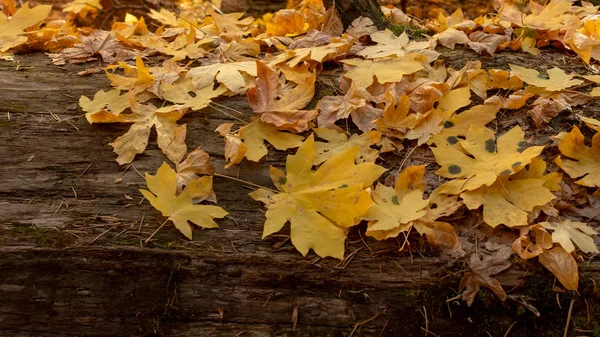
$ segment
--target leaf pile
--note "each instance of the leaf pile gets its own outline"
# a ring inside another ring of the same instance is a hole
[[[168,159],[176,165],[177,172],[164,162],[155,175],[146,175],[148,189],[140,192],[188,238],[193,238],[190,222],[205,228],[218,227],[213,219],[225,217],[228,212],[217,206],[197,204],[204,200],[216,202],[208,153],[197,149],[188,154],[186,125],[179,122],[186,114],[201,114],[207,106],[218,107],[216,100],[244,94],[254,115],[233,116],[237,123],[224,123],[215,130],[224,140],[223,156],[227,167],[268,157],[271,146],[278,150],[299,149],[286,157],[285,172],[272,165],[269,172],[275,189],[260,188],[249,195],[267,208],[263,237],[273,235],[289,223],[291,242],[303,256],[312,249],[318,256],[343,259],[348,230],[366,221],[366,235],[378,240],[400,238],[407,243],[411,233],[419,233],[430,245],[459,254],[467,238],[457,233],[455,215],[466,217],[481,212],[485,225],[503,228],[514,240],[511,250],[523,259],[537,258],[569,291],[578,289],[577,260],[597,252],[594,226],[581,216],[586,202],[569,207],[569,196],[575,185],[588,196],[598,196],[600,185],[600,121],[584,116],[586,138],[578,126],[555,135],[553,144],[527,138],[519,125],[506,131],[495,122],[499,114],[526,114],[539,132],[555,117],[594,100],[598,94],[598,75],[576,74],[556,67],[543,72],[511,64],[502,69],[485,69],[479,61],[470,61],[459,70],[445,67],[438,46],[454,49],[459,44],[482,55],[515,50],[536,55],[549,46],[573,53],[595,70],[600,59],[600,11],[590,4],[578,6],[567,0],[554,0],[542,5],[532,1],[525,9],[505,1],[497,12],[468,20],[461,10],[420,23],[393,6],[381,7],[392,24],[408,25],[428,31],[424,38],[412,39],[406,32],[396,35],[390,30],[378,31],[371,20],[360,16],[345,31],[334,7],[326,9],[320,1],[311,1],[255,19],[240,13],[222,13],[209,6],[194,7],[183,1],[179,15],[163,8],[148,15],[161,25],[152,31],[143,18],[130,15],[122,22],[115,22],[110,31],[75,26],[72,20],[43,22],[51,7],[6,7],[0,18],[0,58],[11,60],[14,52],[45,50],[55,65],[100,61],[109,64],[103,69],[113,88],[78,101],[89,123],[130,123],[130,129],[111,143],[120,165],[131,163],[148,145],[152,129],[156,130],[157,144]],[[502,301],[507,295],[493,275],[505,269],[511,245],[506,245],[493,257],[478,259],[470,253],[470,269],[461,282],[462,297],[470,304],[481,287],[491,289]],[[429,166],[413,165],[390,172],[384,184],[379,179],[388,169],[386,158],[401,156],[405,162],[415,150],[431,153],[436,161]],[[315,99],[318,77],[325,67],[337,65],[344,68],[329,95]],[[70,17],[84,18],[102,7],[90,0],[85,7],[76,1],[64,8]],[[551,157],[555,166],[546,164]]]

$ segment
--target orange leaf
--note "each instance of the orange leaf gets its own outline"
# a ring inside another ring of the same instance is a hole
[[[554,275],[567,290],[577,290],[579,278],[577,264],[574,258],[562,247],[557,247],[546,251],[539,256],[539,262],[546,268],[554,274]]]

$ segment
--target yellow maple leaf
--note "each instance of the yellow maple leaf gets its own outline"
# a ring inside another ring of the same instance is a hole
[[[91,14],[92,15],[98,12],[103,9],[102,5],[100,4],[100,0],[74,0],[63,7],[63,12],[72,13],[84,18]]]
[[[507,71],[498,69],[489,69],[489,75],[491,82],[487,90],[496,89],[504,89],[516,91],[523,87],[523,82],[518,76],[512,75]]]
[[[178,125],[177,121],[186,114],[187,108],[172,106],[162,108],[160,111],[154,105],[150,104],[145,105],[136,103],[132,108],[132,113],[127,115],[121,115],[120,122],[133,123],[129,130],[110,144],[118,155],[116,161],[121,165],[129,163],[134,159],[136,155],[141,153],[146,149],[152,128],[155,127],[157,131],[157,142],[159,147],[170,160],[176,163],[180,162],[183,157],[187,152],[187,148],[185,143],[186,133],[186,124]]]
[[[457,194],[463,191],[476,189],[482,186],[491,186],[501,176],[508,176],[519,171],[543,150],[543,146],[532,146],[527,142],[523,140],[524,134],[520,127],[513,128],[496,140],[493,130],[471,124],[466,134],[466,140],[459,140],[460,144],[466,153],[470,154],[472,157],[456,149],[447,147],[431,148],[437,161],[442,167],[435,172],[442,177],[455,178],[442,186],[441,193]]]
[[[470,109],[454,115],[444,121],[442,131],[433,135],[429,143],[434,143],[438,146],[454,146],[460,150],[459,137],[464,137],[471,125],[483,127],[494,119],[500,108],[496,105],[480,105],[469,108]]]
[[[176,173],[167,163],[163,163],[154,176],[146,173],[145,178],[149,190],[139,189],[145,198],[149,200],[153,207],[160,211],[163,216],[168,216],[168,220],[172,221],[177,229],[188,238],[192,240],[192,230],[189,221],[203,228],[214,228],[219,227],[212,218],[223,218],[228,214],[225,210],[217,206],[205,205],[197,205],[193,203],[204,200],[211,197],[212,193],[212,176],[204,176],[200,178],[189,181],[180,195],[176,195],[177,185],[177,177]]]
[[[213,17],[215,26],[219,34],[226,33],[231,34],[236,36],[240,36],[249,34],[248,30],[249,26],[254,22],[254,18],[250,16],[242,19],[245,13],[234,13],[220,14],[213,10],[210,10],[209,13]]]
[[[180,104],[193,110],[199,110],[205,108],[213,99],[223,94],[228,90],[222,85],[216,88],[211,85],[195,90],[190,79],[183,79],[172,84],[167,82],[161,83],[161,94],[162,98],[173,103]]]
[[[313,130],[317,137],[327,141],[326,142],[316,141],[316,148],[317,154],[312,165],[318,165],[335,155],[359,145],[360,149],[357,155],[356,160],[357,163],[366,162],[375,162],[380,152],[370,146],[377,144],[381,138],[381,132],[373,130],[360,134],[352,134],[349,139],[345,133],[333,129],[321,128],[314,128]]]
[[[555,163],[569,175],[572,179],[580,179],[575,182],[583,186],[594,187],[600,187],[600,132],[597,132],[592,138],[592,147],[586,146],[583,135],[577,126],[574,126],[570,133],[563,132],[556,136],[558,140],[558,147],[560,151],[566,158],[560,157],[555,158]]]
[[[372,163],[355,164],[356,155],[360,151],[359,147],[354,147],[332,157],[326,161],[315,171],[311,170],[316,154],[315,142],[312,134],[299,148],[296,154],[288,156],[286,164],[287,174],[271,166],[271,178],[280,193],[274,193],[261,189],[249,194],[256,200],[264,201],[267,208],[263,238],[281,230],[284,225],[289,221],[291,225],[291,240],[298,251],[306,255],[311,248],[321,257],[331,256],[342,260],[344,253],[344,243],[348,228],[357,224],[372,204],[369,187],[386,169]]]
[[[264,143],[265,140],[278,150],[285,150],[298,147],[302,144],[303,137],[292,133],[281,131],[271,124],[265,123],[258,119],[254,119],[251,123],[240,128],[238,132],[238,136],[246,148],[244,155],[248,160],[257,162],[268,153],[267,149]]]
[[[555,198],[548,188],[543,185],[547,182],[542,179],[511,179],[507,177],[500,177],[495,183],[490,186],[482,186],[477,189],[463,192],[461,195],[466,206],[470,209],[476,209],[483,205],[483,218],[486,223],[493,227],[503,224],[509,227],[523,226],[527,224],[528,214],[533,211],[535,207],[543,206]]]
[[[82,110],[86,112],[86,117],[89,123],[97,123],[106,122],[105,119],[114,119],[116,123],[119,120],[118,115],[130,106],[130,100],[128,95],[120,95],[121,90],[117,89],[113,89],[106,92],[102,90],[98,91],[94,96],[92,100],[85,96],[80,96],[79,104]]]
[[[518,24],[532,28],[542,30],[546,30],[559,29],[563,27],[564,16],[572,5],[572,3],[567,1],[550,1],[544,6],[536,7],[537,3],[530,6],[532,13],[522,18],[522,23]]]
[[[305,19],[304,15],[301,11],[290,9],[277,11],[273,17],[266,24],[266,33],[272,36],[294,36],[306,33],[309,26]]]
[[[52,6],[50,5],[40,5],[30,9],[28,1],[23,6],[16,11],[9,19],[4,13],[0,12],[0,52],[4,53],[10,49],[26,43],[28,40],[27,36],[23,35],[26,29],[30,27],[36,27],[47,17],[51,10]]]
[[[192,79],[192,83],[196,89],[202,88],[212,84],[215,80],[234,92],[246,87],[246,82],[241,72],[244,72],[251,76],[257,76],[256,61],[241,61],[243,62],[219,63],[191,68],[186,76]]]
[[[381,184],[377,185],[372,193],[372,197],[375,204],[369,208],[367,212],[363,217],[365,220],[369,220],[368,227],[366,234],[375,238],[381,240],[396,236],[402,232],[411,229],[413,221],[425,216],[427,212],[425,209],[429,203],[429,199],[423,199],[424,185],[423,179],[425,166],[409,166],[399,175],[394,188]]]
[[[357,87],[365,88],[373,84],[375,77],[380,84],[395,82],[401,82],[403,75],[411,74],[423,69],[423,62],[427,62],[426,58],[421,54],[414,53],[408,54],[401,58],[391,58],[378,61],[356,59],[346,59],[341,62],[352,67],[344,76],[352,80]]]
[[[111,82],[111,85],[117,89],[129,91],[131,95],[135,96],[137,94],[142,92],[150,87],[154,84],[154,78],[150,73],[149,69],[145,65],[139,53],[136,58],[136,64],[135,68],[124,62],[119,61],[118,65],[110,65],[105,68],[106,75]],[[124,76],[116,74],[110,71],[119,68],[123,68]]]
[[[567,75],[562,69],[556,67],[548,70],[548,78],[546,78],[536,70],[510,64],[511,72],[518,77],[524,82],[530,85],[544,89],[548,91],[560,91],[583,83],[583,81],[578,79],[573,79],[574,74]]]
[[[552,234],[552,241],[561,245],[569,254],[575,250],[574,244],[582,251],[585,253],[597,253],[598,249],[595,244],[592,235],[599,235],[595,230],[589,227],[586,223],[568,220],[567,218],[559,222],[555,221],[549,221],[540,223],[545,229],[553,231]]]

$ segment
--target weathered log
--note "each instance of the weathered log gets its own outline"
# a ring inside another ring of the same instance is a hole
[[[503,305],[484,290],[470,309],[455,299],[446,304],[446,299],[455,297],[462,269],[434,250],[414,247],[411,254],[399,252],[396,242],[379,242],[359,236],[362,227],[349,233],[346,261],[318,260],[313,253],[304,259],[281,235],[261,240],[264,216],[258,203],[245,196],[246,187],[231,180],[215,177],[215,187],[220,205],[231,213],[231,218],[219,221],[220,229],[194,231],[194,241],[185,240],[170,224],[164,227],[145,245],[145,241],[165,219],[140,197],[138,190],[145,184],[138,172],[154,172],[165,159],[151,138],[149,149],[137,158],[131,167],[119,167],[108,143],[127,130],[127,125],[89,125],[76,104],[81,94],[90,97],[98,90],[110,88],[103,73],[84,77],[76,74],[87,66],[52,66],[43,54],[17,55],[18,63],[0,61],[0,271],[0,336],[9,336],[303,336],[421,336],[427,331],[444,336],[502,335],[515,320],[522,335],[549,336],[564,328],[571,294],[558,294],[562,307],[557,307],[552,275],[534,262],[514,266],[497,277],[511,297]],[[266,162],[224,169],[222,140],[212,131],[221,123],[234,121],[213,108],[187,115],[189,149],[200,146],[211,154],[216,171],[269,187],[268,164],[282,166],[286,153],[272,152]],[[455,51],[444,50],[445,63],[458,69],[468,60],[479,58],[485,66],[506,68],[508,64],[559,66],[583,73],[586,66],[559,53],[545,52],[536,57],[513,53],[484,57],[462,49]],[[576,297],[571,323],[581,330],[598,329],[600,295],[594,290],[600,280],[600,261],[581,264],[581,297]],[[549,135],[535,132],[527,118],[504,114],[497,125],[522,124],[528,135],[539,134],[534,141],[544,143]],[[222,99],[218,102],[250,116],[251,112],[244,97]],[[552,133],[569,128],[575,116],[562,116]],[[582,108],[588,116],[598,115],[598,106],[591,104]],[[386,167],[405,158],[406,151],[396,158],[386,156]],[[425,164],[413,155],[406,164]],[[541,312],[540,318],[531,313],[532,306]],[[296,329],[291,320],[297,312]]]

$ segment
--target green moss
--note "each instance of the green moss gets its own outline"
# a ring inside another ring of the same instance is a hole
[[[317,81],[316,84],[315,90],[315,94],[313,98],[305,108],[306,110],[310,110],[315,109],[318,103],[323,97],[330,96],[335,96],[337,95],[336,88],[332,87],[331,85],[327,85],[321,82]]]
[[[75,238],[67,233],[53,229],[41,228],[33,226],[16,226],[13,231],[16,235],[17,240],[24,241],[33,241],[37,246],[59,248],[67,247],[75,242]]]
[[[390,29],[394,34],[394,35],[398,36],[405,32],[405,30],[406,32],[408,27],[405,25],[399,25],[390,23],[389,27],[387,28]]]

